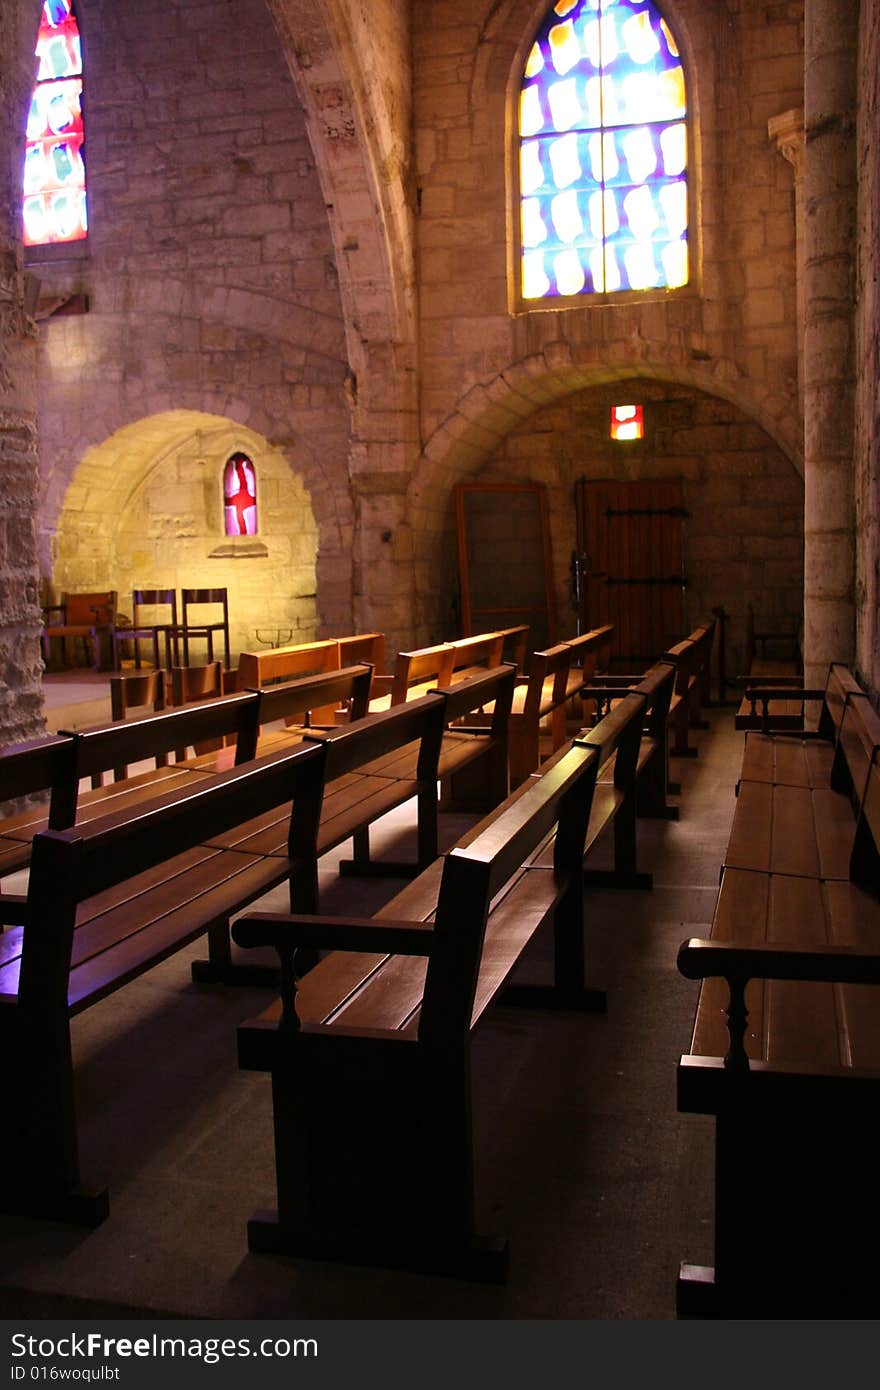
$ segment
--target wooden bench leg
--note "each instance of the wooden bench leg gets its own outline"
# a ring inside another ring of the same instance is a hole
[[[651,873],[637,871],[637,829],[636,802],[633,788],[615,816],[613,825],[614,845],[614,870],[591,869],[585,868],[583,876],[584,885],[591,887],[629,889],[649,891],[653,888],[653,877]]]
[[[507,985],[498,1002],[515,1007],[565,1009],[588,1012],[606,1012],[607,996],[604,990],[585,986],[584,915],[583,891],[580,884],[573,883],[566,896],[558,905],[554,917],[554,981],[552,985],[523,983]]]
[[[24,1020],[3,1053],[14,1062],[4,1108],[4,1131],[0,1149],[0,1210],[95,1228],[109,1215],[109,1197],[106,1189],[85,1189],[80,1180],[76,1115],[68,1018],[56,1020],[38,1018],[30,1028]]]
[[[387,859],[375,860],[370,857],[369,826],[357,831],[353,835],[353,857],[349,860],[340,860],[339,873],[344,876],[385,877],[414,878],[438,856],[439,849],[437,812],[438,808],[436,789],[432,788],[418,794],[418,836],[417,859],[411,862]],[[300,907],[300,911],[317,910]]]
[[[286,1044],[272,1074],[278,1210],[257,1212],[248,1223],[248,1244],[251,1251],[396,1268],[500,1282],[507,1270],[507,1245],[503,1239],[480,1240],[472,1232],[472,1173],[469,1084],[466,1060],[442,1057],[443,1078],[431,1075],[417,1046],[389,1039],[314,1038],[305,1032]],[[362,1136],[356,1163],[352,1162],[350,1139],[353,1132]]]
[[[232,957],[229,920],[214,924],[208,931],[208,958],[196,960],[191,963],[191,977],[194,982],[202,984],[215,983],[250,985],[274,987],[280,984],[280,971],[277,963],[263,963],[234,961]]]

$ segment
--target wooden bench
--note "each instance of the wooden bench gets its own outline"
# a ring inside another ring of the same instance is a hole
[[[493,1279],[504,1278],[506,1242],[478,1237],[474,1230],[470,1076],[470,1040],[495,1000],[508,998],[568,1008],[601,1007],[604,998],[585,988],[581,862],[598,754],[594,748],[573,746],[549,774],[526,787],[370,920],[253,914],[234,923],[234,938],[242,947],[274,946],[280,956],[284,986],[280,1004],[239,1029],[239,1062],[243,1068],[270,1071],[273,1077],[278,1213],[257,1215],[247,1226],[250,1249],[390,1265]],[[545,922],[552,922],[556,947],[554,984],[548,989],[502,993],[525,947]],[[333,952],[297,983],[294,954],[302,947]],[[531,867],[542,850],[549,854],[549,868]],[[359,1135],[353,1162],[351,1136]]]
[[[470,773],[472,798],[496,806],[506,793],[507,717],[515,672],[507,665],[442,691],[435,690],[418,699],[371,714],[347,726],[303,732],[303,741],[320,741],[328,747],[327,785],[317,845],[319,856],[352,838],[353,858],[339,862],[341,874],[413,876],[436,856],[439,808],[437,786]],[[414,797],[417,801],[417,852],[415,862],[371,859],[370,828],[376,819]],[[286,807],[280,813],[240,827],[221,842],[226,846],[236,845],[268,855],[284,853],[286,830]],[[471,728],[460,724],[464,714],[491,699],[497,706],[492,726]],[[388,731],[382,748],[375,743],[382,730]]]
[[[675,686],[670,706],[670,723],[673,733],[670,754],[681,757],[697,757],[697,750],[689,741],[689,731],[694,728],[707,728],[702,716],[702,709],[707,700],[709,687],[711,654],[715,623],[713,618],[699,626],[686,638],[670,647],[662,656],[662,660],[674,664],[677,671]]]
[[[875,1150],[880,1133],[880,1000],[867,986],[880,983],[880,721],[864,697],[850,699],[844,708],[829,787],[763,783],[774,799],[772,841],[764,862],[732,833],[709,939],[683,943],[677,966],[685,978],[702,981],[689,1053],[679,1059],[678,1110],[715,1116],[715,1267],[682,1265],[678,1307],[683,1314],[731,1317],[874,1316],[877,1293],[876,1252],[880,1229]],[[808,807],[814,825],[804,832],[804,807]]]
[[[511,647],[513,661],[518,670],[522,670],[524,646],[528,633],[527,625],[474,635],[414,650],[397,652],[393,674],[374,682],[376,693],[371,701],[371,709],[385,708],[418,697],[431,688],[444,688],[485,670],[496,669],[505,662],[505,652]]]
[[[5,1209],[95,1224],[107,1215],[107,1194],[80,1189],[69,1019],[106,997],[203,934],[225,926],[229,916],[265,892],[266,864],[257,853],[206,846],[205,841],[270,808],[293,804],[294,814],[288,818],[287,857],[271,866],[276,881],[303,874],[304,903],[313,903],[314,850],[322,796],[325,749],[305,746],[277,758],[260,760],[133,807],[96,818],[65,831],[42,830],[33,839],[27,898],[20,900],[19,924],[0,935],[0,1056],[3,1060],[4,1125],[0,1143],[1,1203]]]
[[[636,769],[637,787],[637,814],[643,818],[679,819],[679,808],[669,803],[669,746],[668,729],[669,711],[676,678],[676,667],[669,662],[659,661],[640,677],[603,675],[586,687],[584,693],[596,704],[596,717],[600,718],[616,704],[628,689],[646,697],[645,721],[640,742]],[[600,780],[609,774],[600,773]]]
[[[613,627],[606,626],[580,635],[545,650],[531,653],[528,665],[528,675],[521,677],[514,692],[510,723],[510,785],[513,790],[566,742],[574,704],[577,708],[579,728],[588,722],[588,714],[583,704],[583,692],[595,673],[606,665]]]
[[[880,722],[862,688],[846,667],[832,664],[824,691],[805,692],[822,703],[816,733],[762,732],[748,731],[746,737],[734,816],[724,863],[731,868],[824,877],[847,877],[852,837],[875,744],[880,743]]]
[[[470,1094],[470,1040],[495,1001],[526,1006],[603,1009],[605,993],[585,986],[583,863],[603,824],[624,806],[624,766],[643,717],[644,697],[631,694],[596,728],[570,744],[371,919],[251,913],[233,924],[233,939],[244,948],[273,946],[282,962],[282,998],[262,1015],[239,1028],[239,1062],[243,1068],[270,1071],[273,1077],[278,1211],[258,1214],[247,1227],[251,1250],[393,1265],[488,1279],[504,1278],[507,1244],[501,1239],[480,1239],[475,1232]],[[554,978],[551,985],[509,983],[531,938],[549,921],[554,931]],[[606,789],[597,808],[596,772],[617,754],[619,788]],[[297,981],[297,951],[332,952]],[[352,1164],[350,1139],[360,1135],[356,1162]]]
[[[769,685],[777,688],[803,685],[803,668],[797,634],[767,631],[756,632],[752,604],[747,606],[746,675],[734,677],[730,683],[740,689]],[[756,707],[756,701],[751,693],[744,693],[735,716],[735,728],[742,730],[758,728],[770,717],[774,728],[802,729],[804,718],[803,704],[794,694],[789,698],[781,694],[772,701],[772,708],[760,715]]]

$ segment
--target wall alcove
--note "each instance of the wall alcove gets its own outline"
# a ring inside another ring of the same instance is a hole
[[[55,535],[50,539],[44,584],[56,597],[64,590],[117,589],[120,610],[126,613],[134,587],[228,587],[232,653],[253,649],[277,631],[295,641],[313,638],[317,628],[316,568],[319,532],[308,491],[283,452],[253,430],[221,417],[193,411],[173,411],[146,418],[122,429],[84,455],[67,492]],[[256,467],[260,492],[259,529],[257,535],[227,536],[224,524],[223,478],[226,461],[237,452],[245,453]]]

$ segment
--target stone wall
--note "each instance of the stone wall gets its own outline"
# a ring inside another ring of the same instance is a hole
[[[33,0],[5,0],[0,10],[0,235],[0,746],[34,737],[43,731],[38,595],[35,543],[37,479],[36,386],[36,338],[34,324],[25,316],[21,245],[21,177],[24,149],[24,128],[33,73],[32,59],[38,9]]]
[[[803,483],[790,461],[756,424],[726,401],[649,381],[634,380],[583,391],[541,411],[513,432],[479,476],[481,481],[527,479],[547,486],[559,640],[577,630],[569,565],[576,540],[574,490],[576,479],[683,479],[687,517],[684,527],[684,560],[687,579],[685,625],[687,631],[719,605],[728,612],[726,665],[728,675],[743,672],[747,605],[752,604],[757,629],[797,633],[802,614],[803,568]],[[616,443],[609,438],[610,406],[640,402],[645,405],[646,437],[639,443]]]
[[[58,588],[80,586],[94,569],[95,551],[75,552],[89,527],[62,534],[67,519],[90,509],[93,530],[102,528],[108,493],[99,485],[68,493],[90,453],[134,424],[191,411],[258,435],[274,458],[282,456],[308,501],[309,521],[301,538],[312,544],[317,523],[318,621],[327,629],[348,630],[352,624],[352,502],[348,479],[350,415],[345,331],[327,213],[296,92],[264,0],[194,0],[184,6],[149,0],[133,9],[106,0],[79,0],[85,62],[86,144],[90,229],[85,255],[36,252],[33,258],[44,304],[73,292],[88,296],[88,313],[67,316],[62,308],[42,321],[40,386],[41,574]],[[184,508],[176,531],[174,568],[185,584],[231,585],[265,594],[265,624],[285,622],[301,577],[264,556],[233,564],[222,548],[222,515],[213,513],[213,526]],[[138,575],[104,546],[107,565],[99,586],[123,590],[162,579],[152,562]],[[238,627],[253,628],[253,614]],[[160,450],[143,464],[153,468]],[[288,523],[297,529],[297,506]]]
[[[869,684],[876,702],[880,697],[880,1],[864,0],[861,8],[858,165],[859,177],[857,299],[855,462],[857,546],[856,565],[856,657],[861,677]]]

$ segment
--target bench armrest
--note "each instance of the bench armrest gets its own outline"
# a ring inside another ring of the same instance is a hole
[[[232,925],[232,935],[237,944],[245,948],[270,947],[285,951],[302,947],[314,949],[333,949],[367,953],[384,952],[407,955],[426,956],[430,954],[433,925],[419,922],[303,914],[259,913],[239,917]]]
[[[753,684],[746,687],[745,692],[745,698],[752,702],[761,701],[768,701],[772,699],[783,700],[795,698],[802,700],[823,700],[825,696],[825,691],[818,691],[805,688],[795,681],[789,683],[774,677],[774,684]]]
[[[724,1060],[725,1067],[735,1070],[748,1071],[749,1063],[744,1044],[748,1013],[745,1003],[745,988],[750,979],[828,982],[846,984],[880,984],[880,952],[868,952],[844,946],[793,943],[782,945],[763,943],[745,946],[719,940],[693,938],[682,943],[677,956],[677,969],[687,979],[724,978],[730,991],[726,1018],[730,1046]]]
[[[299,948],[339,950],[354,952],[416,956],[430,956],[434,935],[432,923],[294,914],[252,913],[237,919],[231,926],[233,941],[245,948],[272,947],[277,951],[281,968],[282,1030],[299,1031],[300,1023],[295,1006],[296,992],[295,953]]]
[[[680,973],[689,979],[722,978],[747,981],[751,978],[860,984],[880,984],[880,952],[863,951],[856,948],[823,944],[778,944],[760,943],[744,946],[718,940],[690,938],[678,950],[677,965]]]

